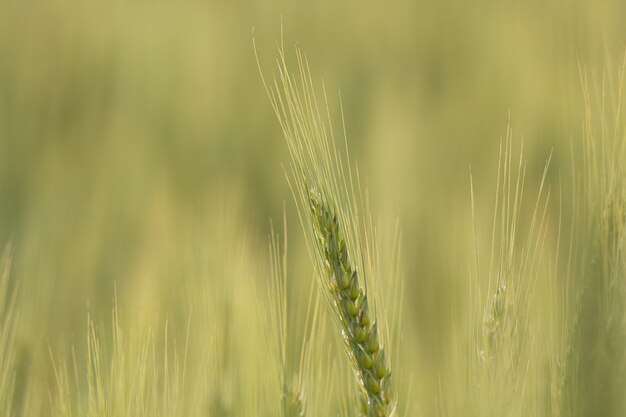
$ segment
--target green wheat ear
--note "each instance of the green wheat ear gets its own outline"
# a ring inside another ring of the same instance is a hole
[[[304,395],[302,389],[299,389],[292,384],[284,383],[282,392],[283,398],[283,409],[285,417],[302,417],[306,416],[304,400]]]
[[[359,276],[356,266],[351,263],[345,241],[336,214],[315,189],[310,189],[309,194],[309,206],[318,249],[323,255],[325,273],[324,280],[328,297],[341,329],[341,335],[359,382],[361,397],[361,413],[369,417],[384,417],[389,415],[390,404],[393,397],[390,382],[391,373],[388,367],[384,349],[379,340],[377,324],[369,308],[366,291],[359,283]]]
[[[307,58],[296,48],[298,74],[294,75],[289,71],[281,41],[277,63],[278,73],[269,84],[261,74],[271,104],[278,119],[289,150],[291,162],[287,175],[298,209],[298,213],[307,241],[307,248],[316,268],[318,286],[344,346],[358,383],[359,402],[353,405],[364,417],[389,417],[395,413],[395,397],[392,389],[389,352],[383,348],[389,334],[380,300],[382,291],[375,278],[378,271],[378,245],[374,238],[377,234],[373,226],[367,199],[360,195],[360,184],[358,170],[353,170],[350,162],[344,124],[343,135],[345,154],[338,149],[325,88],[320,105],[317,99]]]

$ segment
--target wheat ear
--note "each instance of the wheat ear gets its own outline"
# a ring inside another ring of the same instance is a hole
[[[383,347],[387,335],[383,311],[374,307],[381,306],[377,289],[374,281],[377,270],[377,245],[373,238],[377,234],[373,228],[368,207],[360,193],[358,171],[353,172],[349,158],[344,124],[343,137],[346,148],[343,155],[337,148],[325,89],[323,89],[323,103],[319,106],[306,57],[296,48],[298,76],[291,74],[286,63],[282,39],[277,60],[278,77],[268,84],[260,71],[272,106],[280,123],[291,156],[291,174],[287,174],[298,208],[299,217],[307,238],[307,247],[317,270],[318,287],[336,325],[359,385],[361,415],[369,417],[387,417],[394,414],[395,400],[391,387],[389,359]],[[380,321],[376,321],[376,310],[380,313]]]
[[[369,417],[386,417],[392,398],[390,379],[391,373],[387,365],[384,349],[379,341],[378,329],[372,313],[369,308],[365,289],[359,285],[358,269],[351,263],[345,241],[336,214],[328,204],[316,190],[310,190],[309,205],[317,245],[323,256],[325,268],[324,282],[329,300],[341,329],[341,335],[359,382],[361,394],[361,413]]]

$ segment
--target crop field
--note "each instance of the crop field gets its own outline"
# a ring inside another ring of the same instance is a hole
[[[0,417],[427,417],[626,416],[626,2],[615,0],[391,1],[119,0],[1,0],[0,5]]]

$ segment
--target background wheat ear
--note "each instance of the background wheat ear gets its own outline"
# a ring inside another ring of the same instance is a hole
[[[269,85],[263,78],[270,101],[282,128],[291,157],[291,168],[287,176],[296,201],[310,256],[315,264],[318,286],[339,334],[357,380],[360,400],[354,406],[363,415],[371,417],[386,417],[395,413],[395,396],[392,389],[389,352],[386,348],[388,337],[387,323],[383,315],[380,286],[377,279],[379,257],[374,228],[366,199],[361,196],[358,171],[352,169],[349,157],[344,123],[343,137],[345,154],[337,148],[326,92],[323,88],[323,105],[318,104],[307,59],[296,47],[298,76],[292,75],[288,68],[283,48],[279,46],[278,75]]]
[[[269,240],[269,255],[270,277],[267,288],[267,295],[269,300],[262,300],[257,297],[258,311],[267,341],[271,348],[270,356],[275,358],[274,362],[276,372],[271,375],[276,379],[271,382],[277,385],[272,388],[280,387],[280,410],[279,415],[283,417],[303,417],[309,414],[307,404],[309,399],[305,393],[306,384],[312,380],[312,349],[318,347],[314,343],[319,340],[319,308],[320,304],[317,298],[312,297],[314,286],[309,284],[310,290],[306,309],[291,310],[292,298],[288,294],[291,287],[288,270],[287,235],[286,212],[283,216],[283,231],[282,235],[276,232],[272,222]],[[289,341],[299,339],[299,355],[294,355],[292,345]],[[297,324],[297,331],[291,332],[289,324],[291,314]],[[293,363],[297,356],[297,366]],[[294,333],[298,333],[298,337],[294,337]],[[273,389],[271,395],[276,393]]]
[[[576,227],[575,256],[572,262],[573,269],[571,298],[576,300],[569,326],[574,330],[569,337],[572,346],[564,375],[577,382],[566,391],[566,406],[572,410],[572,415],[626,415],[626,401],[623,394],[626,381],[626,310],[624,300],[626,296],[626,187],[626,107],[623,102],[626,76],[626,51],[622,56],[620,65],[613,68],[611,57],[607,55],[604,69],[599,72],[588,70],[584,64],[578,64],[584,105],[583,127],[580,156],[574,160],[580,172],[580,201],[575,202],[579,211]]]
[[[450,351],[450,366],[452,373],[442,385],[442,402],[448,409],[444,415],[510,416],[542,415],[545,403],[539,400],[544,394],[544,361],[549,360],[541,338],[547,328],[546,322],[555,321],[551,311],[542,311],[536,294],[553,281],[554,250],[558,250],[558,243],[548,241],[550,226],[550,186],[547,178],[552,154],[547,158],[537,184],[528,179],[523,143],[518,147],[513,145],[513,132],[509,125],[505,138],[501,139],[496,180],[492,215],[476,215],[473,176],[470,170],[470,198],[474,245],[474,267],[470,271],[467,286],[464,317],[465,322],[453,336]],[[457,398],[444,398],[448,392],[463,392]],[[528,200],[529,190],[536,195]],[[489,210],[481,209],[480,214]],[[463,385],[453,389],[456,384]]]

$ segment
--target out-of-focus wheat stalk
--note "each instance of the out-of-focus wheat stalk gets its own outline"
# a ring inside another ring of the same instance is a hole
[[[582,197],[578,245],[579,258],[577,262],[576,291],[571,295],[580,300],[575,315],[575,332],[572,336],[573,352],[567,375],[579,382],[570,393],[568,401],[569,407],[579,415],[590,415],[620,416],[626,414],[626,402],[623,394],[626,381],[626,286],[626,110],[623,101],[626,67],[626,52],[618,72],[611,67],[610,56],[606,58],[605,68],[601,75],[591,73],[580,65],[580,77],[585,108],[583,126],[582,157],[580,178]]]
[[[9,243],[4,250],[0,260],[0,415],[11,416],[15,384],[15,363],[14,338],[16,329],[15,292],[9,289],[9,276],[11,268],[12,258],[12,247]]]
[[[51,395],[52,416],[56,417],[87,416],[93,417],[134,416],[143,416],[148,415],[160,417],[189,416],[198,415],[197,406],[193,400],[193,390],[184,391],[184,380],[185,364],[177,353],[168,351],[169,341],[167,322],[165,326],[162,345],[157,344],[154,334],[150,332],[145,335],[125,333],[121,323],[116,300],[114,302],[112,330],[110,336],[101,334],[92,320],[88,319],[87,351],[86,358],[79,358],[73,348],[70,361],[57,361],[50,349],[57,388],[57,395]]]
[[[273,225],[270,236],[270,279],[268,291],[270,299],[267,303],[258,299],[260,316],[265,318],[264,311],[268,316],[266,323],[266,334],[270,343],[274,345],[277,353],[277,360],[281,400],[281,416],[286,417],[303,417],[307,415],[307,399],[305,395],[305,380],[311,380],[312,362],[311,364],[313,348],[320,348],[314,343],[321,340],[319,332],[319,302],[310,298],[306,311],[306,317],[300,326],[304,339],[301,344],[297,370],[293,370],[289,363],[288,335],[290,304],[288,300],[289,279],[287,261],[287,223],[285,214],[283,223],[284,231],[281,245],[279,236],[275,231]]]
[[[490,230],[484,226],[478,227],[473,180],[470,174],[470,184],[475,252],[475,267],[469,286],[469,311],[466,317],[469,331],[466,336],[459,335],[456,343],[467,343],[468,353],[462,353],[460,349],[452,350],[453,366],[458,367],[452,378],[470,381],[466,396],[461,396],[458,405],[453,400],[442,406],[451,410],[450,416],[462,412],[466,415],[521,416],[542,413],[543,404],[540,400],[543,362],[547,353],[536,339],[542,334],[534,299],[539,277],[549,278],[549,260],[544,255],[548,227],[550,187],[545,183],[551,156],[547,160],[540,178],[536,198],[530,205],[531,215],[527,217],[525,208],[526,168],[522,145],[518,153],[514,150],[512,130],[509,126],[500,148],[493,215]],[[490,231],[487,265],[483,265],[479,248],[479,229]],[[442,387],[442,397],[448,387]]]

